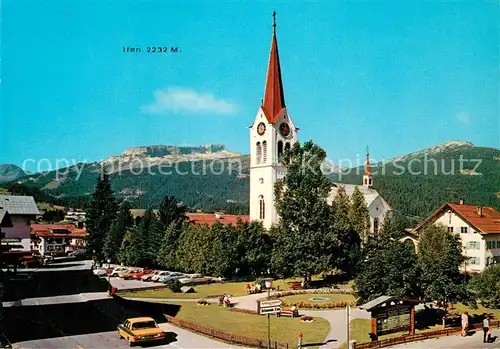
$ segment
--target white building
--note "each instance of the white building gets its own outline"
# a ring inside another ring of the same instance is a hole
[[[276,35],[276,26],[274,22],[270,56],[265,87],[264,98],[253,123],[250,127],[250,153],[251,157],[250,170],[250,220],[257,220],[262,221],[265,228],[269,228],[279,220],[274,203],[274,183],[285,175],[285,169],[278,161],[283,152],[298,141],[297,134],[298,130],[295,126],[286,107],[281,72]]]
[[[65,254],[69,252],[85,249],[86,241],[88,235],[85,229],[79,228],[72,224],[31,224],[31,230],[32,234],[31,249],[33,252],[37,252],[44,256],[48,254]]]
[[[9,213],[12,223],[12,227],[3,228],[2,231],[5,235],[5,240],[9,240],[11,243],[15,241],[15,245],[21,248],[13,248],[12,251],[21,251],[30,252],[30,227],[31,221],[36,219],[36,216],[40,214],[33,197],[29,196],[0,195],[0,209],[5,210]]]
[[[370,167],[369,154],[367,153],[366,157],[365,172],[363,176],[363,183],[359,186],[350,184],[336,183],[335,182],[327,202],[331,204],[337,194],[339,187],[344,187],[346,193],[350,198],[357,186],[359,190],[363,195],[368,209],[370,218],[370,233],[376,235],[378,233],[386,215],[392,211],[392,207],[373,187],[373,180]]]
[[[411,231],[415,235],[419,235],[424,229],[429,224],[441,225],[447,228],[449,232],[459,235],[462,242],[463,254],[468,258],[466,263],[463,268],[468,272],[481,272],[486,266],[496,263],[500,263],[500,212],[490,207],[486,207],[471,205],[464,205],[462,201],[460,204],[447,203],[442,206]]]
[[[282,178],[285,174],[285,168],[279,162],[280,155],[298,141],[298,129],[293,122],[286,107],[276,35],[276,26],[274,22],[271,48],[264,94],[264,98],[253,123],[250,127],[250,156],[251,160],[250,167],[250,220],[262,221],[264,227],[269,228],[278,222],[278,217],[274,202],[274,187],[276,180]],[[385,214],[392,210],[391,206],[384,200],[372,186],[373,182],[370,170],[369,157],[367,153],[367,161],[365,174],[363,178],[363,185],[359,188],[363,194],[370,214],[372,232],[377,232]],[[338,190],[338,184],[335,184],[328,200],[330,204]],[[345,185],[346,193],[350,196],[354,190],[354,185]]]

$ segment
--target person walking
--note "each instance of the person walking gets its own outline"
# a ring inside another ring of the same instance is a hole
[[[469,325],[468,313],[466,310],[462,315],[461,321],[462,327],[462,336],[467,336]]]
[[[489,327],[489,316],[487,315],[485,315],[485,317],[483,321],[483,343],[489,342],[490,338]]]

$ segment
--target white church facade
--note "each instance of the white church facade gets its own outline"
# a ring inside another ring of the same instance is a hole
[[[284,151],[292,147],[298,140],[297,136],[298,130],[295,126],[286,107],[285,102],[281,72],[276,35],[276,25],[274,22],[270,57],[268,66],[264,97],[253,123],[250,127],[250,155],[251,159],[250,168],[250,220],[262,221],[264,227],[269,228],[279,220],[274,203],[274,187],[276,180],[282,178],[285,174],[285,168],[280,164],[279,159]]]
[[[277,180],[285,176],[285,168],[280,164],[279,160],[284,151],[292,147],[294,143],[298,142],[298,129],[293,122],[286,107],[276,35],[276,25],[274,21],[270,56],[268,66],[264,95],[261,105],[250,128],[250,193],[249,197],[250,211],[250,220],[261,221],[266,229],[277,223],[279,218],[274,203],[274,186]],[[369,211],[371,224],[370,231],[376,235],[386,214],[392,210],[391,206],[387,203],[373,187],[373,181],[370,171],[369,156],[367,153],[367,161],[363,178],[363,183],[359,188],[363,194]],[[328,200],[329,204],[333,200],[340,185],[345,187],[346,193],[350,196],[354,190],[354,185],[334,183]]]

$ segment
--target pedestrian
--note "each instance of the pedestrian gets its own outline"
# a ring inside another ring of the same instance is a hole
[[[466,310],[462,315],[461,321],[462,327],[462,336],[467,336],[469,325],[468,317],[468,313]]]
[[[483,343],[489,342],[490,338],[489,325],[489,319],[488,315],[485,315],[485,317],[483,321]]]

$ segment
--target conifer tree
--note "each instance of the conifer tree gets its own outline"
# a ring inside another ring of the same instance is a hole
[[[103,248],[106,237],[109,233],[112,222],[117,213],[117,206],[111,186],[108,175],[103,172],[97,179],[97,183],[87,210],[87,218],[86,223],[88,235],[87,246],[87,250],[98,258],[99,261],[104,259]]]
[[[358,186],[355,186],[353,193],[351,196],[351,203],[349,209],[349,217],[353,226],[354,230],[358,233],[362,241],[366,241],[369,233],[370,225],[370,218],[368,209],[365,202],[364,196],[359,190]]]
[[[128,201],[124,201],[120,206],[118,213],[116,217],[113,221],[111,225],[109,233],[106,237],[103,251],[105,259],[110,259],[114,262],[117,258],[117,255],[121,247],[124,236],[127,230],[134,225],[134,220],[130,212],[131,206]]]

